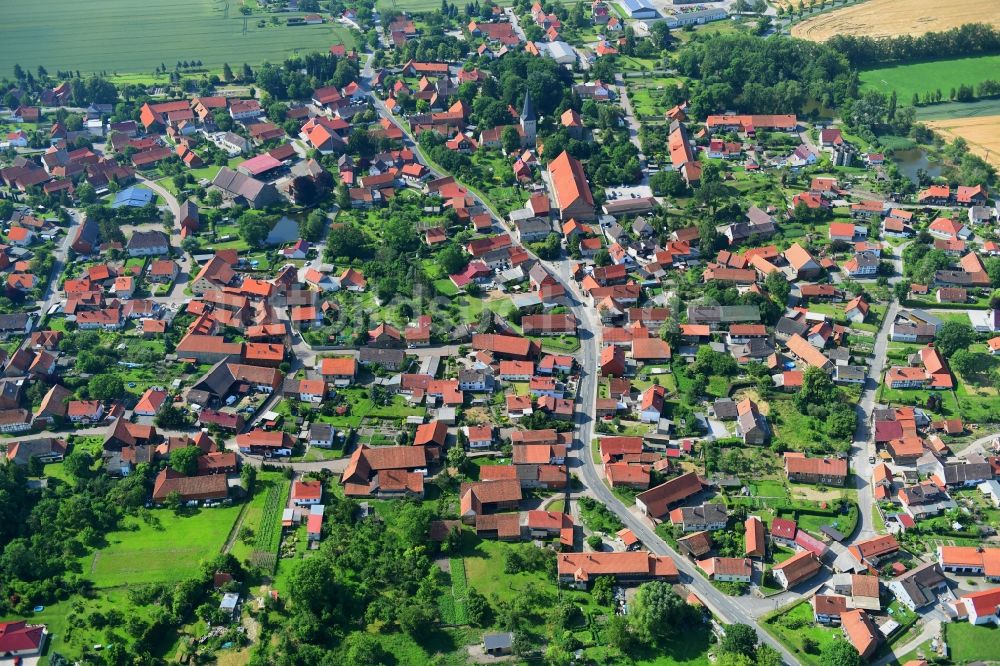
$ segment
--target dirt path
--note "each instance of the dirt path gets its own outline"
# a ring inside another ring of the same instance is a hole
[[[239,515],[221,551],[224,554],[228,554],[233,546],[241,528],[251,502],[245,502]]]

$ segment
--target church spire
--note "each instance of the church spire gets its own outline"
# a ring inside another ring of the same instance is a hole
[[[530,92],[526,90],[526,94],[520,118],[523,121],[532,121],[536,120],[535,112],[531,101]]]

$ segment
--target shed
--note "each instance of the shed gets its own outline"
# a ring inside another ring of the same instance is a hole
[[[240,601],[240,595],[237,593],[224,593],[219,609],[231,616],[233,615]]]
[[[510,632],[502,632],[500,633],[485,634],[483,638],[483,643],[484,651],[491,656],[499,656],[512,654],[513,648],[513,634]]]
[[[846,537],[836,529],[831,526],[824,525],[820,529],[820,531],[834,541],[839,542],[844,541],[842,540]]]

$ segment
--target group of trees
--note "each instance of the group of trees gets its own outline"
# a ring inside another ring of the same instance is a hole
[[[365,625],[378,626],[383,631],[398,630],[421,640],[438,620],[437,599],[443,589],[438,570],[433,565],[426,544],[426,534],[432,514],[427,507],[414,503],[404,503],[393,516],[391,526],[382,521],[355,520],[356,505],[352,501],[335,499],[326,506],[325,529],[331,532],[319,551],[298,563],[292,575],[291,607],[285,621],[271,615],[264,623],[265,636],[255,657],[261,663],[353,663],[361,652],[369,659],[372,651],[381,649],[378,644],[359,645],[354,637],[356,630]],[[271,631],[277,638],[273,647],[268,635]]]
[[[737,623],[726,626],[724,634],[719,642],[719,651],[715,663],[719,666],[778,666],[783,662],[780,653],[769,645],[759,642],[757,633],[752,626]]]
[[[27,489],[27,470],[16,465],[7,465],[0,468],[0,603],[0,614],[25,613],[34,605],[48,603],[88,587],[77,562],[79,558],[101,542],[104,534],[119,527],[123,517],[140,509],[148,497],[152,471],[148,465],[139,465],[133,474],[119,481],[91,471],[92,458],[85,452],[75,451],[67,458],[66,469],[72,475],[71,483],[52,484],[47,488]]]
[[[257,69],[253,82],[272,98],[278,100],[308,98],[316,87],[335,86],[340,88],[358,79],[359,71],[357,63],[345,57],[340,58],[329,53],[313,52],[302,56],[285,60],[281,65],[266,63]]]
[[[354,261],[363,261],[361,269],[367,278],[377,285],[377,292],[380,300],[385,302],[398,295],[407,296],[412,295],[414,285],[424,280],[422,267],[411,259],[422,246],[416,229],[421,222],[423,203],[397,198],[376,212],[378,222],[370,227],[374,233],[377,229],[377,238],[369,235],[356,224],[348,223],[332,228],[328,234],[325,255],[328,261],[343,263]]]
[[[696,80],[691,97],[691,112],[700,117],[730,109],[750,113],[800,113],[806,102],[815,100],[827,107],[838,106],[853,95],[857,87],[856,77],[852,75],[847,61],[840,53],[826,45],[799,40],[778,40],[740,34],[716,35],[709,39],[695,39],[679,53],[677,63],[679,73]]]
[[[817,368],[811,367],[804,372],[802,388],[793,396],[793,400],[800,413],[813,417],[822,422],[826,433],[834,443],[834,447],[840,451],[848,451],[857,423],[857,415],[852,405],[846,401],[842,390],[835,385],[827,373]]]

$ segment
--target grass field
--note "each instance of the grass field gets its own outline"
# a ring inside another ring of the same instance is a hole
[[[763,625],[766,630],[791,650],[800,661],[805,664],[814,664],[819,663],[818,654],[824,647],[836,640],[842,635],[840,630],[835,628],[822,626],[814,623],[812,609],[808,601],[802,601],[786,611],[765,621]],[[803,640],[808,637],[812,639],[818,644],[819,648],[813,656],[803,651]]]
[[[916,109],[916,116],[918,121],[937,120],[943,120],[957,118],[970,118],[1000,115],[1000,99],[986,99],[973,102],[951,102],[920,107]]]
[[[236,67],[244,62],[258,64],[266,61],[279,62],[296,53],[327,49],[336,42],[354,46],[354,39],[346,28],[332,23],[290,27],[284,25],[286,14],[280,16],[281,25],[272,25],[268,15],[252,15],[245,23],[236,3],[225,0],[168,0],[158,3],[122,3],[115,0],[96,0],[87,4],[67,0],[49,0],[43,9],[8,12],[4,22],[4,48],[0,50],[0,72],[9,77],[15,62],[31,72],[43,64],[51,73],[58,69],[86,72],[151,72],[162,63],[172,69],[177,61],[200,60],[207,69],[220,68],[225,61]],[[266,20],[266,28],[257,27],[261,19]]]
[[[946,628],[946,641],[952,651],[951,657],[954,663],[970,663],[978,661],[1000,661],[1000,631],[994,627],[971,625],[967,623],[947,623]]]
[[[178,581],[190,576],[202,560],[219,553],[240,511],[240,506],[189,510],[176,513],[166,510],[153,510],[152,515],[155,519],[152,524],[131,520],[126,523],[126,530],[108,534],[108,546],[82,559],[83,573],[99,588],[115,587],[126,583],[130,585]]]
[[[994,166],[1000,167],[1000,115],[942,120],[924,121],[928,127],[943,135],[950,141],[958,137],[963,138],[968,144],[972,152],[987,160]],[[1000,61],[996,67],[1000,68]]]
[[[837,34],[848,34],[877,37],[892,37],[904,34],[915,36],[934,31],[942,31],[969,23],[986,23],[1000,26],[1000,4],[993,0],[960,0],[950,3],[942,3],[931,0],[870,0],[860,4],[825,13],[797,24],[790,29],[793,36],[814,41],[823,41]]]
[[[902,102],[909,103],[914,93],[921,95],[940,89],[946,97],[951,89],[963,84],[974,85],[984,80],[994,78],[1000,69],[1000,55],[941,60],[898,65],[859,72],[863,86],[875,88],[886,93],[895,91]]]

